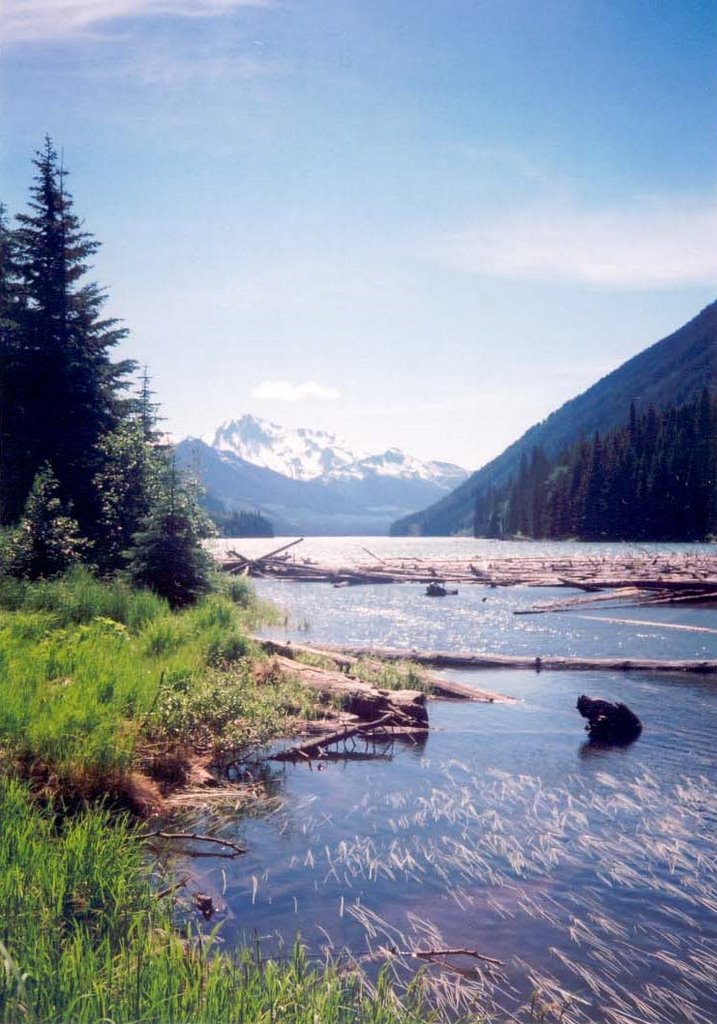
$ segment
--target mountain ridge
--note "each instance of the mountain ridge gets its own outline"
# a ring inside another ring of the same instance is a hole
[[[220,452],[231,453],[247,462],[297,480],[334,480],[360,478],[368,473],[397,478],[431,481],[446,485],[468,474],[466,470],[452,463],[420,460],[393,446],[378,454],[354,448],[333,433],[305,428],[288,428],[247,413],[238,419],[225,421],[214,431],[200,438],[204,443]]]
[[[357,451],[328,432],[283,427],[248,414],[236,420],[228,420],[203,438],[186,438],[176,446],[178,462],[202,482],[212,503],[230,511],[257,511],[271,519],[277,534],[386,534],[394,519],[421,507],[451,490],[468,472],[450,463],[422,462],[393,447],[375,455]]]
[[[482,524],[475,521],[476,502],[486,496],[490,489],[505,484],[518,468],[522,454],[529,455],[534,447],[541,447],[547,456],[556,456],[572,442],[619,425],[627,420],[631,401],[636,401],[641,410],[651,405],[661,408],[670,403],[681,405],[695,397],[705,385],[714,390],[717,380],[717,302],[713,302],[684,325],[631,358],[581,393],[562,405],[544,420],[534,425],[500,454],[475,472],[449,494],[421,511],[399,519],[391,527],[391,534],[438,536],[473,532],[475,526],[480,534]]]

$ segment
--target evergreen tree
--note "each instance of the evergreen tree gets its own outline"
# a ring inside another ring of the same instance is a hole
[[[95,547],[95,559],[102,572],[117,570],[125,565],[127,554],[143,522],[165,497],[172,469],[171,455],[168,446],[159,443],[157,404],[152,401],[151,379],[145,365],[140,380],[140,390],[130,416],[126,416],[115,430],[101,438],[98,446],[101,466],[93,481],[94,488],[99,497],[98,537]]]
[[[155,394],[151,387],[151,379],[147,366],[144,365],[140,379],[140,390],[137,402],[137,415],[141,428],[144,441],[149,444],[158,442],[160,435],[157,427],[160,418],[158,414],[158,404],[152,400]]]
[[[22,458],[5,457],[0,465],[4,522],[13,521],[22,505],[39,466],[50,461],[57,476],[62,500],[71,501],[84,534],[94,537],[100,502],[92,481],[101,467],[100,439],[115,428],[129,409],[122,395],[126,376],[134,366],[129,361],[111,362],[110,351],[127,333],[115,320],[101,318],[105,295],[95,283],[82,283],[91,256],[97,251],[98,243],[82,228],[65,185],[66,174],[49,137],[34,161],[37,172],[31,190],[30,212],[17,217],[18,227],[13,234],[15,272],[24,303],[22,328],[9,371],[3,382],[3,405],[9,393],[14,397],[3,427],[4,437],[22,438]]]
[[[142,522],[140,530],[135,534],[133,545],[128,554],[128,574],[134,584],[146,587],[165,597],[174,608],[191,604],[210,589],[211,559],[201,546],[201,525],[207,521],[199,508],[192,491],[182,484],[172,463],[168,471],[168,487]]]
[[[230,538],[274,537],[274,531],[271,521],[259,513],[242,510],[234,510],[228,514],[210,514],[213,522],[217,526],[220,536]]]
[[[0,205],[0,524],[12,522],[17,519],[32,479],[28,472],[28,454],[26,441],[30,426],[28,419],[27,400],[31,387],[23,357],[23,330],[25,318],[25,303],[19,277],[16,236],[9,228],[4,207]]]
[[[142,417],[124,420],[118,428],[101,439],[98,446],[101,466],[93,481],[99,504],[95,549],[95,561],[102,572],[114,571],[125,566],[125,554],[131,548],[135,534],[139,531],[143,522],[163,500],[168,456],[166,450],[146,440]]]
[[[88,544],[81,536],[77,522],[63,506],[59,493],[58,483],[49,464],[44,464],[35,477],[20,522],[12,534],[9,549],[9,569],[12,575],[34,579],[61,574],[87,554]]]
[[[679,408],[669,407],[658,413],[653,407],[640,417],[632,405],[628,425],[610,432],[604,439],[597,433],[591,444],[583,440],[562,454],[551,466],[537,450],[529,463],[524,458],[515,479],[491,501],[493,509],[507,507],[508,537],[519,531],[537,537],[630,540],[660,540],[683,541],[702,540],[712,532],[717,500],[717,406],[706,389],[698,400]],[[476,523],[486,515],[477,509]]]

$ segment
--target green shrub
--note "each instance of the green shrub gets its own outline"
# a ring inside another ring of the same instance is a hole
[[[90,544],[81,536],[78,523],[63,506],[59,496],[59,485],[49,464],[45,463],[35,476],[22,516],[16,528],[11,531],[6,547],[7,569],[10,574],[21,578],[34,579],[59,575],[88,555]]]
[[[191,516],[180,508],[171,506],[166,509],[159,509],[146,518],[141,531],[135,535],[133,545],[128,556],[128,576],[136,586],[148,588],[167,600],[173,608],[182,608],[194,603],[210,590],[211,559],[202,547]]]

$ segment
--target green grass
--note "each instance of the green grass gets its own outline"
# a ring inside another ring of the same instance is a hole
[[[138,746],[146,742],[214,742],[221,744],[264,741],[284,729],[291,714],[308,712],[310,699],[296,684],[258,679],[253,671],[256,653],[247,637],[247,623],[258,613],[245,584],[226,594],[211,594],[186,611],[173,613],[164,601],[145,591],[137,591],[120,582],[101,583],[85,571],[76,571],[61,579],[32,583],[0,579],[0,748],[9,759],[51,779],[57,791],[91,795],[112,789],[112,783],[132,770]]]
[[[135,631],[148,622],[167,613],[168,607],[165,601],[149,591],[134,589],[121,580],[101,581],[85,569],[77,568],[58,578],[33,582],[0,575],[0,610],[45,613],[51,617],[52,624],[58,627],[89,623],[99,617],[111,619]]]
[[[393,690],[404,689],[417,690],[427,693],[431,693],[433,688],[425,673],[417,666],[409,661],[401,662],[383,663],[371,660],[360,660],[350,668],[350,676],[368,683],[380,689]]]
[[[262,962],[245,950],[231,956],[216,950],[213,938],[177,929],[168,899],[158,900],[151,891],[142,860],[141,844],[137,842],[127,821],[97,809],[60,821],[36,805],[23,785],[0,776],[0,974],[0,1021],[9,1024],[25,1021],[37,1024],[108,1024],[223,1024],[418,1024],[429,1019],[421,1008],[419,986],[415,986],[404,1004],[400,1004],[385,975],[371,988],[356,973],[341,973],[335,966],[312,966],[298,943],[288,963]]]
[[[192,745],[235,749],[263,743],[288,729],[292,716],[311,714],[314,697],[296,683],[272,675],[271,662],[258,659],[246,632],[263,610],[241,580],[180,613],[173,613],[161,599],[116,581],[103,583],[81,569],[56,580],[31,583],[0,579],[0,1020],[4,1024],[183,1024],[424,1024],[430,1017],[421,1006],[419,983],[401,1004],[385,974],[372,986],[355,971],[311,964],[298,943],[289,963],[263,962],[245,949],[228,956],[214,935],[202,935],[199,923],[176,920],[171,896],[159,900],[152,891],[140,842],[130,819],[96,798],[115,795],[117,781],[135,770],[147,751],[177,750]]]
[[[348,678],[353,678],[367,683],[379,689],[393,690],[408,689],[429,693],[433,692],[433,687],[425,672],[416,664],[409,661],[391,662],[381,662],[374,659],[358,659],[346,668],[345,673]],[[303,664],[330,671],[340,671],[335,658],[319,652],[302,651],[296,655],[296,660]]]

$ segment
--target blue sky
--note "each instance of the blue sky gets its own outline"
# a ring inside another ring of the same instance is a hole
[[[110,294],[109,309],[132,330],[123,352],[148,365],[170,430],[178,436],[202,433],[247,410],[285,424],[327,428],[372,451],[396,444],[419,456],[479,466],[535,422],[629,357],[683,323],[716,297],[717,265],[717,3],[692,0],[181,0],[6,0],[2,13],[0,195],[13,212],[25,205],[32,154],[48,131],[63,150],[78,213],[103,244],[93,272]]]

